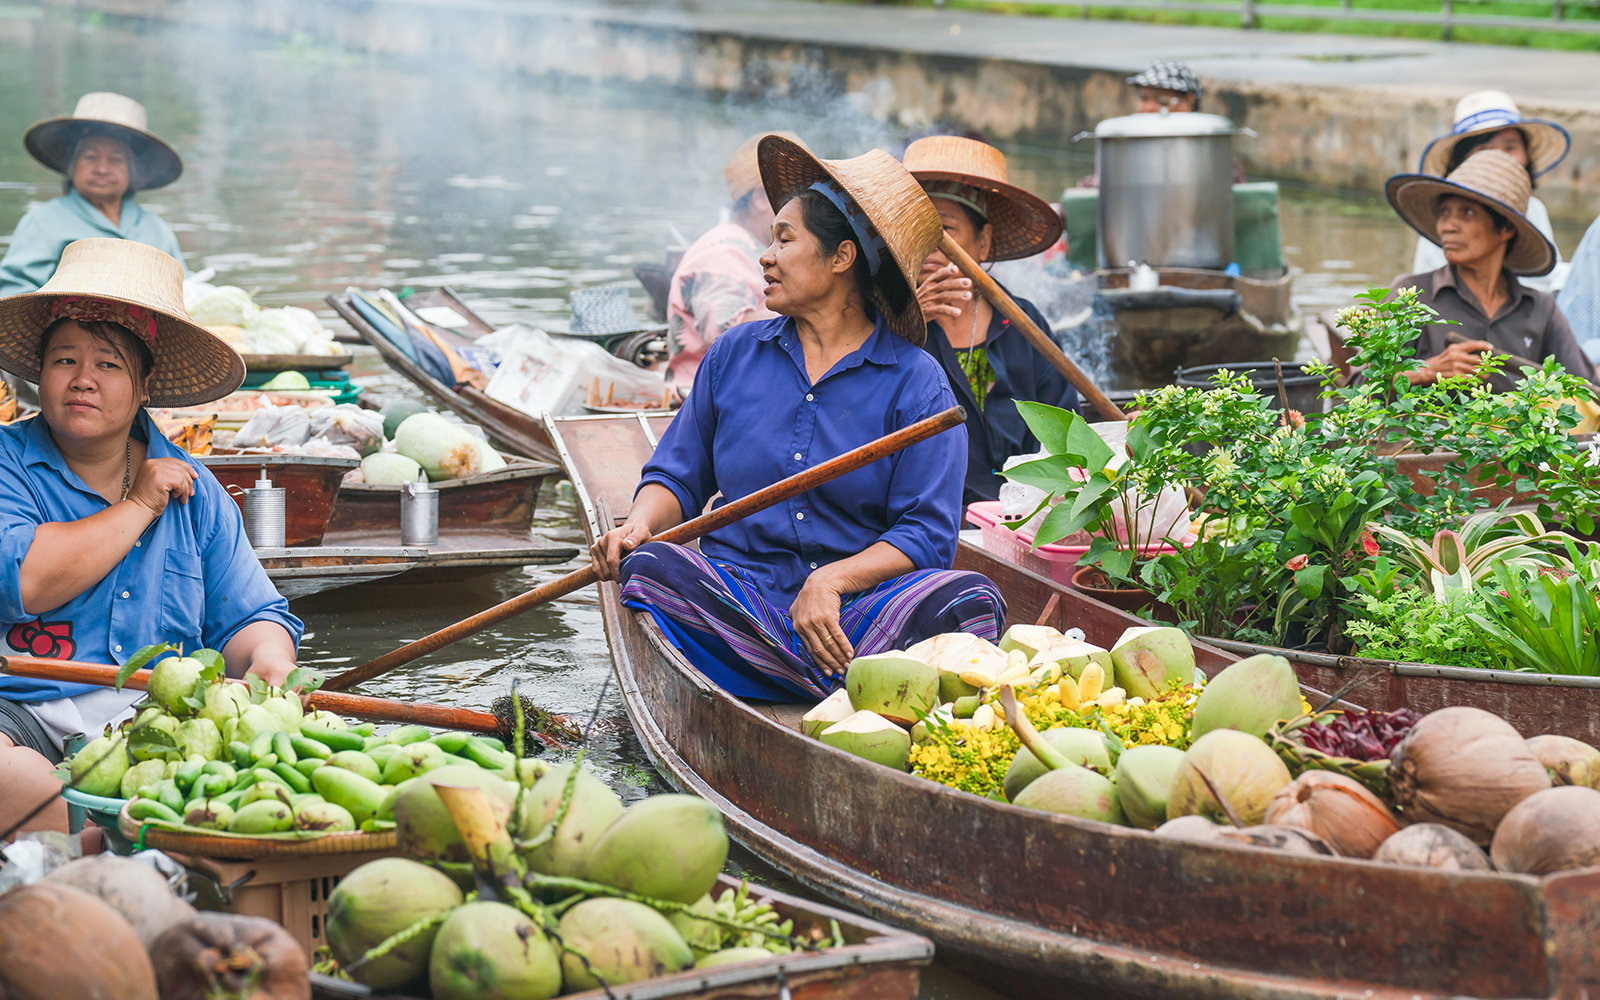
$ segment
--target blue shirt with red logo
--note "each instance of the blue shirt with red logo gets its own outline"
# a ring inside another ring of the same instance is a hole
[[[20,568],[40,524],[78,521],[107,508],[107,502],[69,469],[43,420],[37,417],[0,428],[0,652],[118,665],[145,646],[171,641],[189,650],[205,647],[220,650],[241,627],[259,620],[282,624],[297,645],[304,629],[266,575],[246,537],[239,507],[207,469],[168,441],[142,410],[132,432],[147,443],[148,458],[178,458],[199,470],[194,494],[185,505],[173,500],[117,566],[99,583],[63,606],[34,616],[20,606]],[[0,698],[21,702],[36,702],[76,696],[96,689],[91,686],[0,675]]]

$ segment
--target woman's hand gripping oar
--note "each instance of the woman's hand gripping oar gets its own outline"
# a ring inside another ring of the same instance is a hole
[[[804,471],[659,534],[654,540],[683,544],[889,456],[965,422],[965,409],[956,406]],[[349,670],[329,680],[325,688],[339,691],[373,678],[540,605],[590,585],[598,580],[592,565],[573,572]]]
[[[1011,298],[947,232],[940,245],[941,252],[974,283],[974,287],[1000,311],[1012,324],[1104,417],[1114,420],[1127,420],[1126,414],[1097,387],[1064,353],[1059,346],[1032,321]]]

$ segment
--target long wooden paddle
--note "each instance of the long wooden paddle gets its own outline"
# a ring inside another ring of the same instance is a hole
[[[1111,420],[1128,420],[1127,415],[1088,378],[1048,335],[1043,332],[1012,299],[949,234],[945,233],[939,248],[974,283],[974,287],[997,308],[1102,415]]]
[[[653,540],[682,544],[880,460],[965,422],[965,408],[956,406],[685,522],[656,536]],[[329,680],[324,688],[342,691],[519,614],[598,581],[592,565],[573,572],[349,670]]]

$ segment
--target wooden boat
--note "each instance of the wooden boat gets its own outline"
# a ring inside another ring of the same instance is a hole
[[[471,386],[464,386],[459,390],[434,378],[369,323],[351,306],[348,297],[329,294],[325,300],[366,342],[378,350],[386,363],[425,391],[447,409],[480,426],[494,439],[513,452],[543,461],[556,461],[555,451],[544,429],[537,418],[491,398]],[[450,308],[466,319],[466,325],[453,331],[472,340],[494,330],[463,303],[450,288],[444,287],[436,291],[412,296],[406,301],[412,309],[439,306]]]
[[[294,599],[354,585],[378,583],[411,571],[431,555],[427,548],[390,546],[358,547],[339,545],[315,545],[296,548],[258,548],[255,552],[270,580],[286,599]]]
[[[262,475],[286,491],[285,520],[285,544],[290,548],[322,544],[345,475],[361,464],[356,459],[282,454],[250,455],[196,455],[196,460],[206,467],[242,506],[242,491],[251,488]]]
[[[723,811],[731,836],[764,859],[835,902],[929,937],[941,948],[982,969],[985,985],[1028,996],[1250,998],[1583,997],[1600,990],[1600,950],[1593,945],[1593,928],[1600,925],[1600,870],[1588,869],[1548,877],[1448,872],[1165,839],[1146,832],[1015,808],[865,762],[801,735],[796,728],[802,707],[745,702],[727,695],[686,662],[651,620],[621,607],[614,584],[600,586],[603,617],[628,715],[657,768],[678,788],[705,797]],[[561,417],[548,425],[574,463],[568,469],[594,529],[626,514],[639,466],[621,467],[618,457],[650,450],[641,421]],[[1134,618],[961,543],[955,566],[988,572],[1007,597],[1010,620],[1077,625],[1096,643],[1110,644]],[[1232,655],[1199,643],[1196,660],[1208,672],[1229,663]]]

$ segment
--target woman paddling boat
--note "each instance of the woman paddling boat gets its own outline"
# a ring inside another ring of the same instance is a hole
[[[1040,445],[1017,412],[1017,400],[1037,401],[1075,411],[1080,409],[1077,391],[987,300],[972,293],[972,282],[937,249],[922,264],[916,298],[929,325],[924,347],[939,363],[967,414],[968,453],[963,502],[998,500],[1001,481],[998,470],[1012,457],[1037,451]],[[976,262],[1022,259],[1042,252],[1061,238],[1061,217],[1041,199],[1008,183],[1004,155],[989,144],[957,136],[929,136],[912,143],[905,152],[904,167],[919,181],[937,209],[942,227]],[[1047,336],[1051,333],[1048,322],[1030,301],[1012,298]]]
[[[600,579],[622,582],[624,602],[650,613],[701,671],[735,696],[781,701],[817,700],[840,686],[851,657],[905,646],[942,632],[969,631],[995,640],[1005,617],[1003,599],[986,577],[948,570],[955,552],[966,451],[963,429],[948,432],[702,538],[699,552],[649,539],[700,511],[717,494],[724,503],[950,407],[955,399],[937,363],[921,349],[927,326],[912,289],[919,268],[941,237],[938,213],[911,175],[881,150],[845,161],[821,161],[794,142],[768,135],[758,147],[764,188],[779,211],[763,262],[767,305],[779,318],[736,326],[711,346],[688,400],[664,434],[642,478],[627,522],[597,539],[590,552]]]
[[[192,405],[222,397],[240,385],[244,364],[229,346],[191,321],[182,304],[182,270],[174,258],[131,240],[92,239],[69,244],[55,273],[40,291],[0,300],[0,369],[39,385],[41,413],[0,429],[0,620],[6,652],[118,665],[147,645],[167,642],[221,650],[231,676],[254,674],[271,686],[281,685],[293,668],[302,625],[270,583],[244,534],[240,509],[205,468],[161,436],[143,407]],[[142,693],[0,676],[0,831],[60,787],[51,770],[69,733],[93,735],[125,716]],[[23,829],[66,829],[65,805],[59,802]]]

